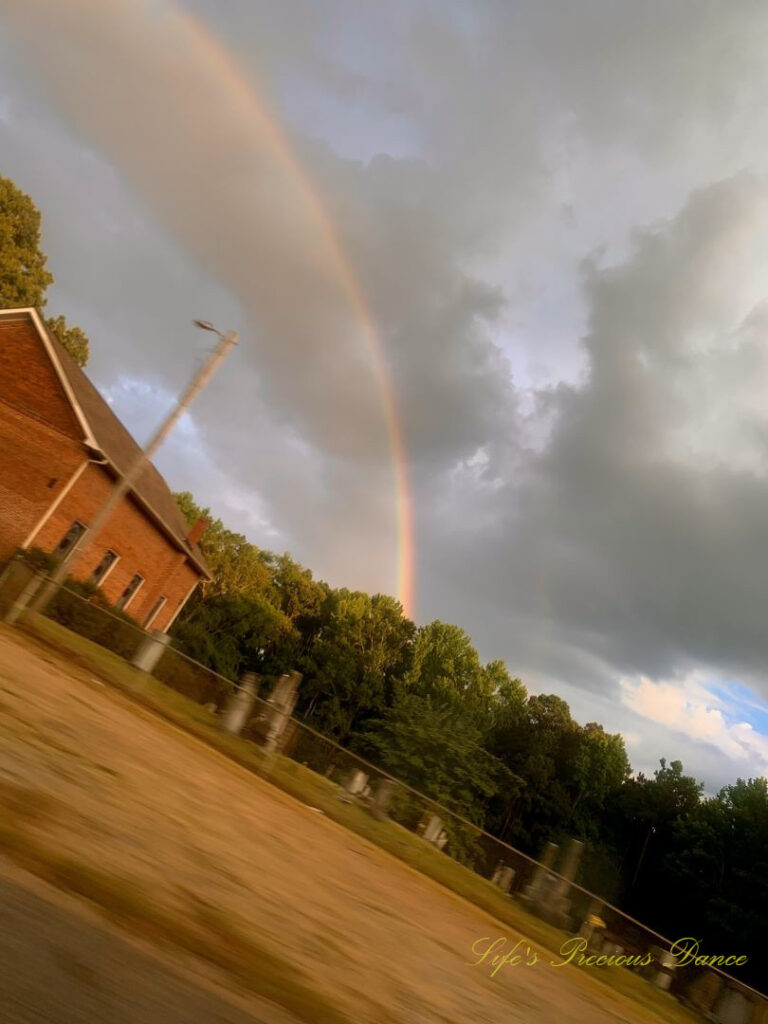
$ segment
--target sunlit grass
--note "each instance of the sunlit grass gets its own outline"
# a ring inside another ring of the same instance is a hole
[[[135,669],[115,654],[49,620],[36,616],[24,631],[64,655],[69,665],[73,664],[97,676],[144,706],[280,789],[409,865],[435,882],[477,906],[497,920],[541,948],[555,955],[568,935],[531,914],[488,881],[396,823],[377,821],[358,804],[339,801],[337,785],[301,764],[280,755],[267,755],[251,742],[222,733],[216,718],[202,707],[145,673]],[[569,968],[605,987],[607,999],[626,998],[650,1011],[655,1018],[673,1024],[689,1024],[702,1018],[681,1006],[673,996],[654,987],[648,981],[621,967]]]

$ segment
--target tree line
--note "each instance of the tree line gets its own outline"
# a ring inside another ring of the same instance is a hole
[[[296,714],[311,726],[529,855],[539,856],[546,842],[574,836],[588,844],[581,883],[664,934],[697,936],[707,950],[754,953],[738,976],[757,984],[760,976],[758,953],[768,914],[768,791],[765,778],[742,780],[705,799],[702,784],[685,774],[680,760],[662,761],[652,776],[632,772],[622,736],[606,732],[599,723],[576,723],[565,700],[555,695],[533,694],[497,660],[483,664],[468,635],[460,627],[437,621],[418,627],[403,615],[401,604],[390,596],[331,588],[291,558],[258,548],[197,505],[190,493],[175,496],[188,523],[204,516],[211,523],[200,544],[214,575],[190,601],[174,628],[177,643],[193,658],[234,681],[246,669],[260,673],[266,683],[292,667],[304,673]]]

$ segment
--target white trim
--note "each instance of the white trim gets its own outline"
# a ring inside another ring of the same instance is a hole
[[[161,595],[156,602],[148,617],[144,623],[143,628],[148,631],[157,617],[167,603],[167,596]]]
[[[21,546],[22,550],[26,550],[56,510],[62,501],[67,495],[89,464],[90,460],[85,460],[75,471],[65,486],[51,504]]]
[[[139,576],[141,581],[123,605],[119,605],[116,601],[115,605],[119,610],[126,611],[127,609],[146,582],[146,578],[136,572],[129,582],[129,585],[136,576]]]
[[[178,616],[192,595],[199,584],[201,580],[197,580],[193,584],[179,605],[165,629],[165,633],[170,629]]]
[[[0,310],[0,320],[18,318],[24,314],[31,319],[41,339],[84,435],[85,444],[100,454],[104,460],[95,464],[109,465],[119,480],[123,474],[121,470],[100,447],[92,432],[84,413],[75,396],[44,323],[37,310],[32,307],[21,307],[12,309]],[[204,570],[197,560],[194,552],[188,544],[186,538],[182,538],[138,492],[136,488],[130,488],[130,497],[145,509],[166,532],[169,538],[187,557],[198,570],[203,578],[212,579],[209,570]]]
[[[189,544],[178,535],[173,529],[137,491],[132,489],[127,496],[145,511],[165,533],[167,537],[180,553],[195,566],[203,579],[213,580],[210,570],[204,570],[197,560],[193,551]],[[121,478],[122,474],[118,466],[105,455],[105,463],[98,463],[98,465],[108,465],[113,471],[117,479]],[[147,463],[155,468],[153,463]]]
[[[70,385],[44,323],[38,311],[33,307],[23,307],[13,309],[1,310],[0,319],[11,319],[14,315],[27,314],[36,328],[54,368],[60,383],[69,401],[84,435],[85,444],[94,449],[100,450],[81,407],[78,402]]]
[[[53,550],[52,554],[56,557],[60,558],[65,561],[69,558],[74,549],[79,546],[80,541],[88,532],[89,526],[79,519],[75,519],[67,531]],[[59,550],[71,531],[76,526],[82,527],[81,530],[70,544],[62,551]]]
[[[96,586],[101,587],[122,557],[112,548],[107,548],[91,574],[89,578]],[[113,562],[108,567],[104,574],[98,580],[94,580],[93,577],[95,570],[102,561],[104,556],[110,552],[116,556]]]

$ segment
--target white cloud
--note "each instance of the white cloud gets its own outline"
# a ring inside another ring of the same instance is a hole
[[[653,680],[645,677],[621,679],[622,701],[632,711],[653,722],[670,728],[698,742],[712,745],[735,762],[734,767],[740,774],[744,774],[745,762],[751,772],[768,773],[768,736],[757,732],[750,723],[730,720],[735,707],[729,707],[727,700],[709,690],[700,673],[693,673],[684,678],[675,681]]]

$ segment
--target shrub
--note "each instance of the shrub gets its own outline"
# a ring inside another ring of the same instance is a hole
[[[39,571],[47,573],[51,573],[57,565],[57,560],[54,555],[39,548],[32,548],[28,550],[19,549],[15,554],[20,557],[33,568]]]
[[[158,680],[190,699],[200,704],[214,703],[218,709],[224,705],[233,688],[231,684],[203,667],[188,660],[169,647],[163,654],[153,673]]]
[[[136,621],[128,614],[113,607],[95,584],[76,580],[68,577],[45,611],[47,616],[67,628],[127,659],[131,658],[135,651],[143,631]],[[30,567],[49,575],[59,563],[54,555],[39,548],[16,552]]]
[[[91,585],[68,581],[65,588],[61,588],[45,612],[52,620],[129,660],[135,652],[143,632],[135,621],[125,613],[109,607],[100,592]]]

